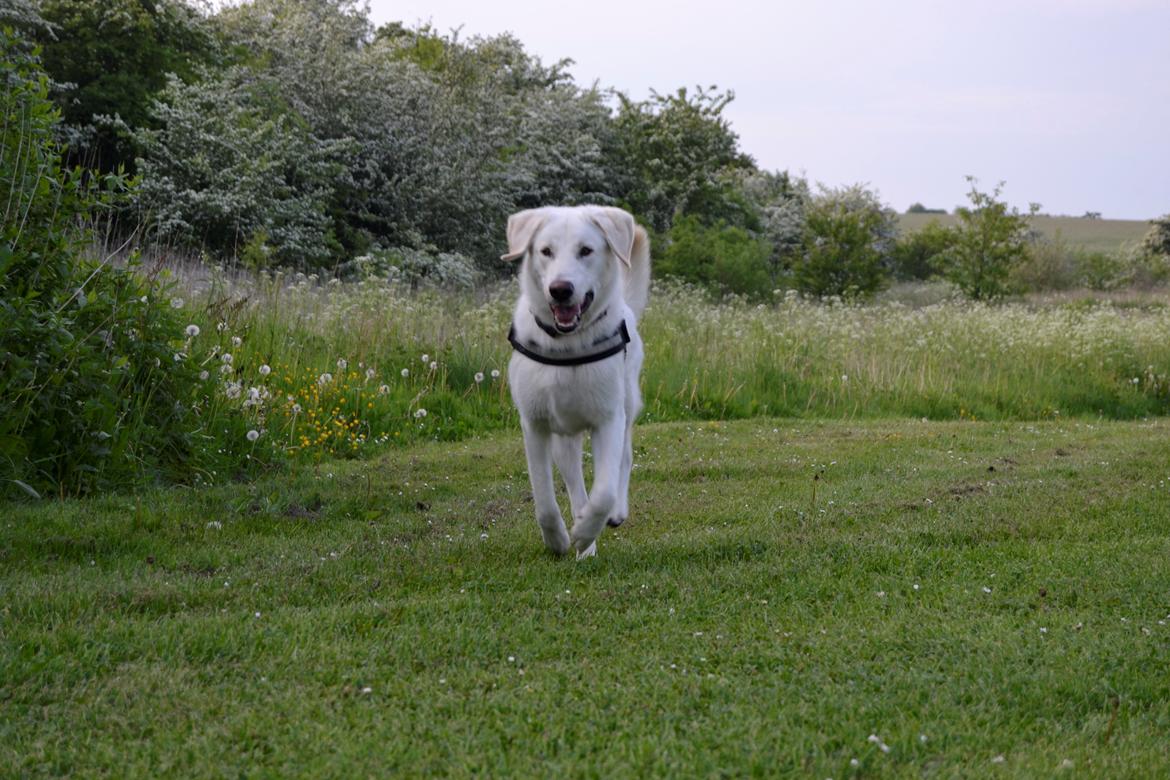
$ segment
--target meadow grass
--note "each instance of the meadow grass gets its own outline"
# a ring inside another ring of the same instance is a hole
[[[1075,217],[1039,215],[1028,219],[1031,226],[1049,240],[1061,239],[1071,245],[1094,251],[1115,252],[1121,250],[1125,245],[1140,242],[1150,228],[1149,220],[1091,219]],[[934,221],[948,227],[957,224],[957,218],[952,214],[915,213],[898,215],[899,228],[904,232],[913,232]]]
[[[1045,306],[1018,303],[994,306],[951,300],[918,307],[897,303],[851,304],[778,294],[772,303],[711,302],[700,290],[659,283],[640,328],[648,348],[643,383],[646,422],[767,416],[852,419],[906,417],[935,419],[1032,420],[1075,417],[1131,419],[1170,412],[1170,308],[1158,302],[1132,307],[1080,302]],[[421,440],[457,440],[473,434],[517,427],[506,384],[510,349],[505,339],[514,295],[511,283],[463,293],[411,293],[379,280],[343,283],[277,275],[232,280],[222,275],[200,285],[190,280],[181,305],[199,332],[176,346],[207,373],[194,407],[203,423],[203,467],[194,481],[215,482],[238,475],[241,457],[263,465],[286,461],[321,462],[332,457],[367,454]]]
[[[546,555],[535,527],[519,437],[509,431],[452,443],[421,442],[370,459],[306,466],[246,484],[7,506],[0,527],[0,776],[150,777],[443,775],[596,777],[798,775],[815,777],[1053,775],[1164,777],[1170,770],[1165,737],[1170,728],[1170,459],[1166,421],[953,422],[757,420],[645,424],[637,434],[631,521],[601,538],[599,558],[579,563]]]

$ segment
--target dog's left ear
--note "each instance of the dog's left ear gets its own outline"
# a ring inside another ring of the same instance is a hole
[[[511,215],[508,220],[507,227],[508,252],[501,256],[501,260],[508,262],[514,261],[523,257],[531,243],[535,233],[542,223],[545,215],[544,209],[529,209]]]
[[[619,208],[598,206],[591,210],[590,219],[601,229],[610,248],[623,264],[629,267],[636,226],[634,219],[628,212]]]

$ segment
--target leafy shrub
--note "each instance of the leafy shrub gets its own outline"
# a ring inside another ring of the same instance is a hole
[[[53,139],[58,115],[49,98],[48,80],[37,61],[10,32],[0,33],[4,57],[0,66],[0,203],[5,203],[0,258],[0,494],[17,491],[75,493],[134,482],[180,469],[187,449],[185,387],[190,372],[175,362],[174,340],[180,333],[179,324],[157,285],[134,271],[76,259],[89,241],[78,222],[111,203],[108,193],[124,183],[113,177],[104,192],[82,172],[62,170],[60,150]]]
[[[1170,258],[1170,213],[1158,219],[1151,220],[1151,227],[1143,239],[1142,250],[1148,254]]]
[[[824,189],[812,199],[806,211],[806,222],[802,245],[792,269],[794,282],[801,291],[820,296],[836,295],[846,297],[866,296],[882,288],[889,277],[889,261],[896,231],[896,219],[894,213],[883,206],[875,193],[856,185],[841,189]]]
[[[967,177],[972,187],[968,195],[972,206],[957,206],[956,211],[959,221],[955,228],[955,243],[942,255],[945,276],[960,288],[966,296],[976,300],[995,300],[1011,292],[1012,271],[1027,258],[1031,233],[1027,216],[998,199],[1002,192],[1002,181],[991,193],[979,192],[974,177]],[[1040,207],[1034,203],[1029,214],[1035,214]]]
[[[938,274],[941,255],[951,247],[955,240],[955,233],[935,220],[917,230],[899,236],[894,245],[891,258],[894,277],[900,280],[927,280]]]
[[[676,220],[668,235],[666,244],[655,264],[655,273],[675,277],[706,286],[716,291],[759,298],[768,295],[773,286],[768,269],[768,260],[771,250],[767,243],[741,228],[722,224],[706,227],[697,216],[686,216]]]
[[[362,278],[375,277],[403,285],[413,291],[425,288],[455,290],[467,290],[474,287],[480,277],[472,260],[459,254],[440,252],[433,247],[422,249],[400,247],[387,249],[376,248],[339,268],[346,276]]]

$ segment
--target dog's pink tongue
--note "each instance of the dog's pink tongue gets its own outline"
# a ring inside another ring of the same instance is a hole
[[[554,306],[553,311],[558,324],[567,326],[573,324],[580,313],[580,305],[575,305],[571,306]]]

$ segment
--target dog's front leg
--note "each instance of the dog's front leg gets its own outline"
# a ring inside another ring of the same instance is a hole
[[[620,482],[620,470],[622,461],[625,429],[625,411],[619,410],[615,415],[592,431],[592,446],[594,458],[594,481],[588,502],[581,516],[574,524],[572,531],[572,541],[579,554],[586,553],[596,540],[615,506]]]
[[[559,555],[569,551],[570,541],[561,513],[556,501],[553,479],[550,447],[551,434],[546,430],[540,430],[522,419],[522,426],[526,455],[536,514],[536,518],[546,545],[550,550]]]

